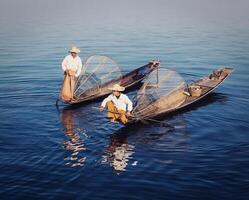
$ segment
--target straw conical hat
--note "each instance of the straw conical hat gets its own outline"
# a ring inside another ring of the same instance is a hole
[[[72,46],[74,47],[70,47],[72,48],[68,51],[74,53],[79,53],[80,52],[80,48],[79,50],[76,46]]]
[[[119,84],[116,84],[111,87],[107,89],[110,89],[108,90],[116,91],[120,91],[120,92],[125,90],[125,87],[120,86]]]

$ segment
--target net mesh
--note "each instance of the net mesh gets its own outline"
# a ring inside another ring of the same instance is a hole
[[[76,83],[75,89],[74,92],[74,96],[77,97],[81,96],[82,94],[88,90],[93,88],[98,89],[99,86],[104,84],[122,75],[120,69],[117,64],[117,63],[112,60],[111,58],[104,56],[95,55],[88,58],[82,68],[84,69],[81,73]]]
[[[168,97],[176,94],[176,90],[180,94],[182,94],[186,86],[186,84],[183,78],[176,72],[172,70],[163,68],[158,68],[158,69],[152,72],[148,77],[139,91],[138,90],[137,96],[135,102],[135,106],[133,111],[134,113],[143,111],[143,110],[147,109],[149,105],[163,97],[163,99],[169,99]],[[170,103],[171,108],[173,108],[179,104],[184,102],[186,97],[185,95],[181,95],[181,99],[177,98],[170,98],[171,102],[165,102],[164,103],[169,105],[169,103]],[[159,105],[162,106],[163,108],[163,105]]]

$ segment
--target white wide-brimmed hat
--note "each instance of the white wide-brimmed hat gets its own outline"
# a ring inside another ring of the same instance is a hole
[[[72,46],[74,47],[70,47],[72,48],[68,51],[72,53],[77,53],[77,55],[80,51],[81,50],[76,47],[76,46]]]
[[[117,84],[113,85],[111,88],[107,88],[110,90],[115,91],[120,91],[120,92],[125,90],[125,87],[120,86],[119,84]]]

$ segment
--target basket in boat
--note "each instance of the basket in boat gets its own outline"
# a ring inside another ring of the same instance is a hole
[[[202,90],[200,86],[190,86],[189,89],[191,96],[196,97],[197,97],[201,96]]]

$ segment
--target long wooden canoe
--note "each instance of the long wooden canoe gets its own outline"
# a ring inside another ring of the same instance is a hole
[[[153,71],[159,66],[159,63],[155,63],[151,62],[130,72],[126,74],[114,79],[107,82],[103,84],[97,85],[84,91],[83,93],[76,97],[74,97],[71,101],[63,102],[66,103],[71,104],[75,104],[89,101],[103,97],[109,94],[110,90],[107,89],[111,87],[115,84],[119,84],[127,89],[128,89],[138,84],[143,80]]]
[[[183,84],[179,84],[179,87],[172,91],[166,95],[160,97],[160,98],[153,101],[148,105],[145,106],[141,109],[136,109],[136,107],[132,113],[132,116],[127,125],[138,122],[143,120],[156,118],[161,116],[165,116],[168,114],[178,111],[191,105],[201,100],[211,93],[233,72],[232,68],[225,67],[217,70],[214,70],[213,73],[189,84],[190,85]]]

